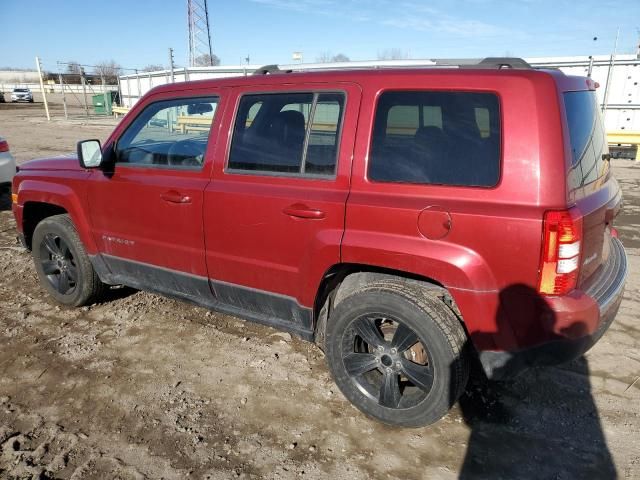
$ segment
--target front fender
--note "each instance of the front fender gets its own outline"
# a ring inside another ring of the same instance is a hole
[[[84,194],[84,188],[80,188],[79,192],[67,185],[48,180],[32,179],[26,179],[21,181],[18,187],[18,208],[22,209],[23,219],[15,219],[21,222],[20,228],[24,230],[24,207],[31,202],[38,202],[57,206],[63,208],[70,216],[75,226],[79,236],[88,254],[93,254],[97,253],[97,248],[90,232],[90,227],[87,214],[83,206],[87,203]],[[81,172],[83,179],[77,178],[76,181],[84,180],[88,174]]]

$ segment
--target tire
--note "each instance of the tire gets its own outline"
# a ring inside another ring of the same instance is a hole
[[[63,305],[76,307],[94,303],[103,295],[107,287],[99,279],[87,255],[71,219],[67,214],[48,217],[36,225],[32,241],[32,255],[34,260],[35,268],[41,284],[54,299]]]
[[[337,304],[327,324],[326,341],[326,358],[334,380],[344,395],[363,413],[388,425],[407,427],[420,427],[434,423],[444,416],[455,403],[464,390],[469,376],[469,364],[465,347],[467,338],[464,329],[450,308],[431,291],[416,284],[397,279],[384,279],[365,285]]]

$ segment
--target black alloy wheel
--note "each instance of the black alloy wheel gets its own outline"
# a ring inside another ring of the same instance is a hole
[[[44,237],[39,250],[42,269],[52,287],[59,293],[63,295],[67,295],[72,294],[77,285],[77,280],[78,276],[77,267],[72,251],[61,236],[51,233],[47,233]]]
[[[366,415],[393,426],[418,427],[431,424],[443,417],[463,392],[467,382],[469,364],[465,347],[467,339],[464,329],[454,311],[443,302],[444,289],[389,275],[379,275],[376,279],[355,288],[347,283],[348,295],[342,297],[339,292],[334,296],[337,300],[327,321],[325,340],[325,356],[333,378],[345,397]]]
[[[62,214],[45,218],[36,225],[31,240],[32,252],[35,268],[41,284],[55,300],[64,305],[71,306],[81,306],[94,303],[101,298],[108,287],[99,278],[84,247],[76,229],[69,215]]]
[[[434,376],[433,368],[429,363],[426,348],[416,332],[400,321],[384,317],[362,316],[354,320],[350,329],[346,329],[342,344],[342,358],[347,372],[360,391],[383,407],[395,409],[403,409],[415,407],[424,400],[432,387]]]

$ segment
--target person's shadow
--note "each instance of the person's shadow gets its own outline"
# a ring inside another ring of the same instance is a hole
[[[460,472],[460,479],[612,479],[618,477],[603,434],[596,405],[591,394],[588,363],[583,355],[563,366],[527,370],[514,379],[497,382],[488,380],[478,362],[473,366],[471,379],[465,392],[458,401],[464,420],[471,430],[465,457]],[[555,316],[544,299],[528,286],[514,285],[503,290],[500,294],[497,325],[506,328],[505,320],[510,309],[524,298],[530,298],[529,308],[534,314],[520,316],[518,328],[530,336],[539,334],[541,329],[555,325]],[[557,338],[588,338],[584,324],[577,322],[557,334]],[[497,375],[510,371],[512,367],[530,363],[531,357],[514,356],[498,368]],[[488,339],[474,336],[474,342]]]

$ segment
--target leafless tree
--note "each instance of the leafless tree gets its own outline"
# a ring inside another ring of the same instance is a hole
[[[107,77],[116,76],[120,74],[122,68],[118,63],[113,60],[104,61],[97,64],[94,68],[95,74]]]
[[[94,68],[95,75],[99,76],[104,79],[107,84],[113,84],[117,83],[117,77],[120,75],[122,68],[118,63],[113,60],[99,62]]]
[[[195,66],[219,66],[221,62],[220,58],[214,54],[212,56],[208,54],[203,54],[195,58]]]
[[[391,49],[386,49],[378,52],[377,56],[378,60],[395,60],[408,59],[409,55],[407,51],[399,48],[389,48]]]
[[[350,61],[349,57],[345,54],[341,53],[334,55],[329,51],[324,51],[320,55],[316,57],[316,63],[329,63],[342,62],[346,62]]]
[[[149,64],[140,71],[145,72],[151,72],[165,70],[165,67],[161,65],[157,64]]]
[[[338,55],[333,56],[331,61],[334,62],[349,62],[350,60],[350,58],[346,55],[342,53],[336,54]]]
[[[316,57],[316,62],[319,63],[327,63],[331,62],[332,55],[330,51],[326,51],[321,53]]]

